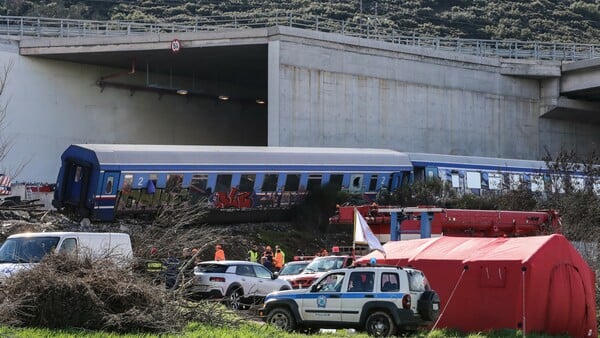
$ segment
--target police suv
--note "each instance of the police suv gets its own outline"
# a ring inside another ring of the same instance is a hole
[[[353,267],[330,271],[315,281],[310,288],[304,289],[275,292],[268,295],[259,313],[268,324],[286,330],[328,328],[353,328],[366,331],[372,336],[390,336],[395,334],[397,330],[410,331],[430,324],[438,318],[440,307],[440,299],[436,292],[431,289],[423,272],[412,268],[369,266],[367,267]]]

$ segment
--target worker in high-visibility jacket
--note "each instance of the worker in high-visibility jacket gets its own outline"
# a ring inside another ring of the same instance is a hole
[[[215,250],[214,260],[217,261],[221,261],[225,260],[225,253],[221,246],[222,245],[216,245]]]
[[[280,248],[277,244],[276,246],[275,253],[273,261],[274,261],[274,265],[275,271],[279,271],[283,266],[285,263],[285,254]]]
[[[258,247],[257,245],[253,245],[253,247],[248,251],[247,256],[247,260],[251,262],[258,262]]]
[[[276,245],[275,248],[276,252],[277,250],[281,250],[280,251],[283,257],[283,264],[285,264],[285,252],[282,250],[281,249],[279,245]]]

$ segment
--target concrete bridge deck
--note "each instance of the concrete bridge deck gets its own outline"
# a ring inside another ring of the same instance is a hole
[[[106,30],[92,29],[85,25],[78,25],[61,22],[59,30],[42,27],[24,32],[45,32],[37,35],[58,35],[67,37],[21,38],[20,55],[36,56],[79,63],[105,66],[123,69],[151,70],[158,73],[187,77],[199,74],[209,81],[239,82],[238,77],[243,76],[254,85],[266,86],[267,58],[266,44],[281,35],[302,36],[358,45],[364,44],[379,45],[378,48],[450,59],[454,59],[462,55],[475,56],[469,62],[485,63],[488,58],[498,58],[500,65],[500,74],[544,80],[543,96],[546,106],[540,113],[540,117],[573,121],[600,123],[600,63],[595,45],[582,45],[521,43],[521,48],[517,43],[479,40],[471,44],[466,40],[441,40],[431,43],[423,43],[424,38],[413,38],[413,45],[404,37],[406,44],[394,44],[392,38],[380,39],[362,39],[324,32],[278,26],[267,28],[250,28],[201,30],[187,27],[181,32],[173,32],[177,26],[166,26],[166,33],[153,26],[146,27],[146,34],[140,29],[133,30],[136,34],[114,34],[122,31],[116,29],[109,35]],[[178,55],[169,50],[172,39],[182,40],[185,52]],[[198,90],[190,90],[197,95],[216,95]],[[243,96],[240,92],[240,99],[251,100],[256,94]],[[240,54],[244,56],[244,64],[236,62]],[[146,86],[137,86],[135,90],[147,90]],[[530,51],[523,47],[529,44],[534,48]],[[493,53],[484,52],[494,45]],[[82,31],[80,27],[88,27],[88,31]],[[130,26],[124,32],[133,32]],[[557,55],[562,55],[563,60],[559,61]],[[570,58],[577,61],[563,61]],[[86,33],[81,36],[75,32]]]

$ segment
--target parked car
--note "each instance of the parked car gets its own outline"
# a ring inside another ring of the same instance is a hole
[[[286,278],[290,283],[294,289],[304,288],[308,287],[318,278],[324,273],[331,270],[350,266],[355,261],[352,255],[343,255],[341,256],[327,256],[317,257],[308,264],[300,274]]]
[[[303,272],[305,268],[309,265],[310,261],[291,261],[284,264],[284,265],[279,272],[277,272],[279,278],[287,280],[294,277]]]
[[[274,291],[286,290],[290,290],[291,286],[289,282],[283,279],[279,279],[276,275],[260,264],[246,261],[239,261],[228,260],[224,261],[207,261],[199,263],[194,269],[194,275],[190,292],[197,298],[212,298],[223,299],[230,308],[235,310],[243,308],[247,305],[262,301],[266,295]]]
[[[353,328],[364,331],[373,336],[393,336],[397,330],[412,331],[419,327],[431,324],[439,317],[440,301],[438,294],[430,288],[428,281],[422,271],[411,268],[368,266],[370,267],[354,267],[327,272],[308,289],[275,292],[267,296],[259,314],[268,324],[284,330],[328,328]]]

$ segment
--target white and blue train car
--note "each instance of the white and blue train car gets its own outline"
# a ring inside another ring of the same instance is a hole
[[[509,190],[516,190],[523,187],[534,192],[542,192],[553,191],[561,188],[561,177],[548,168],[547,164],[543,161],[481,157],[476,156],[445,155],[421,153],[408,153],[414,171],[411,176],[411,181],[426,181],[433,178],[437,178],[450,184],[452,188],[461,193],[471,193],[479,195],[489,193],[498,193]],[[570,173],[575,186],[582,186],[584,178],[582,173]]]
[[[183,198],[188,204],[207,196],[213,208],[262,208],[290,206],[299,200],[304,193],[318,186],[331,185],[340,190],[374,195],[382,188],[393,190],[406,180],[413,168],[407,154],[390,150],[354,148],[248,147],[224,146],[140,145],[106,144],[81,144],[69,146],[63,154],[53,204],[60,211],[89,219],[106,221],[114,219],[116,215],[122,212],[154,210],[174,198]]]

